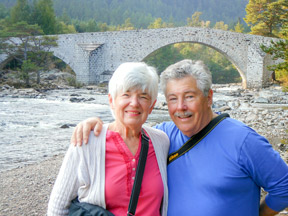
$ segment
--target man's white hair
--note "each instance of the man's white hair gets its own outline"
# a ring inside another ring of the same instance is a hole
[[[181,79],[188,76],[192,76],[196,81],[197,85],[198,88],[203,92],[204,96],[208,96],[209,90],[211,89],[212,85],[212,77],[211,73],[205,64],[201,61],[193,61],[189,59],[185,59],[167,67],[161,74],[160,77],[160,84],[164,94],[166,95],[166,86],[168,81],[172,79]]]

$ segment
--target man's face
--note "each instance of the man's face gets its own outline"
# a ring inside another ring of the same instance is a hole
[[[211,89],[209,92],[208,97],[205,97],[201,90],[197,86],[196,80],[191,76],[187,76],[180,79],[175,79],[168,81],[166,88],[166,94],[165,94],[168,106],[169,114],[171,118],[176,125],[185,135],[190,137],[198,132],[208,124],[211,120],[213,114],[211,110],[213,92]]]

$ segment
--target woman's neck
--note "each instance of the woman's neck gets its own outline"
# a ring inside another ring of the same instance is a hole
[[[129,149],[133,155],[135,155],[138,149],[139,143],[139,137],[141,134],[141,128],[137,129],[132,129],[128,127],[125,127],[121,125],[119,125],[115,122],[114,122],[110,124],[109,123],[108,129],[115,132],[119,133],[119,134]]]

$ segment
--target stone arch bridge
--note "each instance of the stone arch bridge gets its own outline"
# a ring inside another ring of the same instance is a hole
[[[53,48],[54,55],[62,60],[72,68],[76,74],[77,81],[87,84],[96,84],[104,81],[108,81],[114,71],[121,63],[129,61],[141,61],[150,54],[160,48],[172,44],[186,42],[197,43],[208,46],[218,51],[230,60],[237,69],[242,79],[242,84],[243,88],[259,88],[267,86],[271,79],[271,71],[267,71],[267,65],[273,63],[271,56],[265,54],[260,48],[260,44],[269,45],[272,39],[271,38],[207,28],[183,27],[175,28],[149,29],[139,30],[83,33],[58,35],[58,47]],[[0,57],[0,64],[4,62],[7,58],[4,53]]]

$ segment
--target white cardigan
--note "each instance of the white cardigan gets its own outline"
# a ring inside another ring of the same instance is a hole
[[[73,199],[77,196],[80,202],[85,202],[99,205],[105,208],[106,207],[105,200],[105,159],[106,133],[108,128],[108,124],[105,124],[99,136],[97,137],[91,132],[89,137],[89,141],[88,145],[83,144],[82,147],[78,147],[70,146],[65,156],[60,170],[54,185],[49,201],[47,214],[48,216],[61,215],[68,215],[71,201]],[[169,147],[169,139],[165,133],[159,130],[145,126],[144,125],[143,127],[151,139],[155,152],[164,187],[164,194],[161,213],[162,216],[167,216],[168,200],[167,173],[167,159]]]

